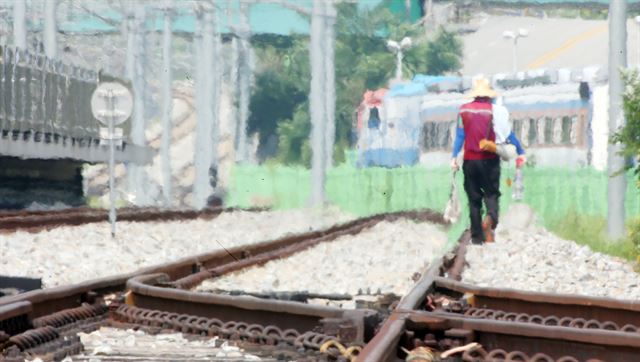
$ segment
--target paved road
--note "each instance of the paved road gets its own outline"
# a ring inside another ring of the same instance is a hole
[[[499,16],[486,18],[477,32],[464,36],[465,55],[463,73],[472,75],[480,73],[489,74],[512,71],[512,39],[503,39],[502,34],[505,30],[515,30],[522,28],[529,30],[529,37],[518,39],[518,70],[546,68],[552,69],[582,67],[601,64],[606,70],[608,59],[608,22],[599,20],[561,19],[545,19],[529,17],[516,17]],[[628,60],[630,65],[638,63],[638,26],[632,19],[627,22],[628,36]]]

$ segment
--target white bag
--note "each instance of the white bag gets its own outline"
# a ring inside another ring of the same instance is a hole
[[[456,172],[453,172],[451,180],[451,193],[443,214],[443,219],[451,224],[455,224],[458,220],[460,216],[461,212],[461,208],[456,186],[455,177]]]
[[[501,100],[500,102],[492,106],[494,130],[496,137],[496,154],[498,154],[503,161],[508,161],[517,157],[517,154],[515,146],[507,143],[507,138],[511,132],[511,126],[509,122],[509,113],[506,107],[503,106]]]
[[[515,145],[504,143],[502,144],[497,144],[496,147],[496,154],[498,154],[503,161],[508,161],[517,157],[517,153]]]

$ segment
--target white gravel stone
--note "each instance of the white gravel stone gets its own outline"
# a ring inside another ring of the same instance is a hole
[[[357,295],[359,289],[365,290],[369,288],[372,292],[391,293],[401,296],[407,293],[414,283],[412,277],[414,273],[423,271],[431,260],[442,253],[447,236],[439,227],[429,223],[418,223],[408,220],[400,220],[395,222],[382,222],[356,235],[343,236],[333,241],[322,243],[284,259],[271,261],[262,266],[254,267],[218,278],[205,281],[195,289],[201,291],[218,289],[227,290],[243,290],[249,292],[290,291],[307,291],[315,293],[335,293]]]
[[[588,247],[579,245],[572,241],[564,240],[543,229],[530,227],[526,230],[502,230],[496,233],[496,242],[480,246],[468,245],[466,258],[469,265],[464,271],[462,276],[464,282],[484,286],[566,294],[576,294],[597,297],[607,297],[619,299],[640,300],[640,275],[633,270],[633,265],[625,260],[591,251]]]
[[[187,358],[192,361],[261,361],[259,357],[246,353],[238,347],[229,345],[227,341],[220,343],[217,337],[206,340],[187,340],[181,333],[150,335],[140,331],[118,329],[103,327],[89,334],[83,333],[78,334],[85,349],[82,355],[72,357],[69,361],[78,360],[85,360],[89,357],[94,357],[98,361],[102,355],[111,360],[115,358],[122,358],[122,360],[142,360],[149,358],[162,356],[168,360],[183,360]]]
[[[0,234],[0,275],[42,277],[44,288],[63,285],[135,271],[141,268],[221,249],[221,245],[227,248],[275,239],[291,233],[298,233],[324,228],[353,218],[351,216],[332,210],[325,211],[313,210],[294,210],[290,211],[260,212],[237,211],[223,214],[211,220],[202,219],[183,221],[134,223],[130,222],[118,222],[116,239],[111,239],[109,223],[97,223],[68,227],[61,227],[38,233],[19,232],[8,234]]]

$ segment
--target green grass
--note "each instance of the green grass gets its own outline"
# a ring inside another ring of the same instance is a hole
[[[524,168],[525,202],[535,210],[541,223],[561,236],[590,246],[594,250],[629,258],[631,254],[628,244],[609,243],[603,236],[604,222],[607,212],[607,177],[605,173],[593,169],[541,168]],[[404,167],[391,169],[381,168],[370,168],[358,169],[348,165],[341,165],[328,171],[326,186],[326,200],[342,210],[358,216],[365,216],[378,213],[424,208],[442,212],[449,197],[451,176],[449,167],[426,168],[422,166]],[[256,206],[256,202],[264,202],[276,209],[288,209],[309,206],[310,178],[309,169],[270,164],[259,166],[236,166],[232,172],[232,179],[227,202],[229,206],[247,207]],[[640,196],[633,175],[629,173],[625,207],[628,221],[640,217]],[[450,246],[469,224],[466,198],[462,185],[463,177],[459,173],[456,180],[463,208],[460,221],[448,229]],[[507,211],[512,201],[511,188],[506,186],[506,179],[514,175],[514,167],[503,167],[501,186],[502,196],[500,200],[501,214]]]
[[[384,212],[421,208],[443,209],[448,199],[450,187],[450,172],[447,167],[427,168],[417,166],[391,169],[379,168],[360,169],[342,165],[330,170],[327,177],[326,194],[328,201],[346,211],[361,216]],[[591,169],[574,170],[561,168],[527,168],[524,172],[525,194],[524,202],[532,206],[545,223],[564,217],[571,209],[582,215],[606,216],[607,200],[607,177],[604,173]],[[257,198],[268,199],[276,209],[287,209],[307,206],[310,194],[310,178],[308,169],[278,165],[260,166],[238,166],[233,169],[228,202],[231,206],[252,206]],[[640,195],[630,174],[626,202],[627,218],[640,217]],[[504,211],[511,203],[511,189],[505,185],[506,177],[513,177],[514,168],[503,168],[501,190],[503,194],[501,205]],[[458,174],[457,180],[462,197],[462,175]]]
[[[549,229],[554,233],[562,238],[575,241],[579,244],[587,246],[594,251],[623,258],[632,261],[636,261],[638,252],[633,242],[628,238],[616,241],[610,240],[606,235],[606,230],[607,222],[605,217],[601,216],[592,216],[579,214],[573,209],[563,217],[549,223]]]

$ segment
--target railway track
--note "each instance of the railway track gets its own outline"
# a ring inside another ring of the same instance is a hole
[[[84,207],[59,210],[47,211],[6,211],[0,212],[0,233],[7,233],[19,230],[37,232],[47,229],[63,226],[71,226],[108,221],[108,210]],[[190,210],[170,210],[155,208],[123,208],[118,210],[117,221],[132,221],[136,222],[178,220],[201,218],[212,218],[223,212],[233,211],[234,209],[218,207],[204,209],[200,211]]]
[[[279,346],[303,353],[294,359],[308,357],[312,360],[327,359],[343,359],[355,356],[370,336],[371,328],[367,323],[376,313],[370,310],[347,311],[336,308],[307,305],[301,303],[263,300],[244,296],[206,296],[198,298],[190,294],[198,294],[180,288],[210,273],[223,273],[266,262],[341,236],[357,233],[382,221],[404,218],[442,222],[442,216],[431,212],[401,212],[359,219],[323,230],[285,237],[277,240],[217,251],[141,270],[137,272],[63,287],[34,291],[10,297],[0,298],[0,330],[4,331],[3,356],[8,360],[45,355],[56,361],[62,356],[78,353],[77,340],[69,337],[80,331],[87,331],[104,326],[129,324],[139,328],[147,328],[156,333],[167,329],[197,335],[217,336],[241,341],[252,345]]]
[[[464,233],[454,253],[443,257],[441,263],[430,268],[409,295],[403,299],[375,338],[366,345],[358,361],[399,361],[428,349],[429,353],[423,352],[424,361],[535,361],[539,362],[614,361],[637,361],[640,355],[640,302],[557,294],[529,292],[496,288],[483,288],[459,282],[460,276],[465,266],[465,253],[469,235]],[[445,352],[458,350],[454,355]]]
[[[263,360],[272,360],[277,356],[290,360],[401,361],[412,355],[415,361],[637,361],[640,354],[640,303],[605,299],[480,287],[459,282],[459,277],[465,266],[465,247],[469,240],[467,232],[462,235],[457,248],[424,271],[411,291],[399,300],[378,309],[368,304],[352,310],[285,300],[277,300],[252,296],[194,292],[190,289],[204,280],[269,262],[345,235],[357,233],[383,220],[406,218],[442,222],[442,217],[429,211],[380,215],[356,220],[324,230],[291,236],[268,242],[205,254],[142,270],[132,274],[0,299],[0,349],[4,358],[11,361],[30,356],[49,356],[50,360],[59,360],[68,355],[79,355],[82,345],[75,336],[79,333],[106,327],[137,329],[151,334],[180,332],[192,339],[210,340],[215,337],[230,341]],[[104,356],[104,361],[141,358],[140,352],[120,350],[118,355]],[[190,357],[176,356],[176,360]]]

